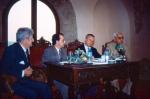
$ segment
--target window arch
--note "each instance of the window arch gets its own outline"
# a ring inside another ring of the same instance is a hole
[[[41,0],[18,0],[12,4],[13,5],[8,8],[10,9],[7,9],[7,20],[5,22],[6,25],[7,22],[7,26],[5,32],[7,32],[7,35],[4,35],[5,39],[5,42],[6,40],[8,45],[9,45],[16,41],[16,32],[19,27],[29,27],[33,29],[34,31],[34,36],[35,42],[42,37],[47,40],[51,42],[51,36],[59,31],[58,19],[55,11],[51,6],[49,3],[40,1]]]

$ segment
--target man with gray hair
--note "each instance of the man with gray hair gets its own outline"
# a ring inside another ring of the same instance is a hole
[[[125,51],[126,53],[126,47],[124,43],[124,36],[122,32],[117,32],[113,34],[114,39],[110,42],[108,43],[106,43],[106,49],[109,49],[110,55],[111,57],[116,58],[120,57],[121,56],[126,56],[127,58]],[[122,89],[121,89],[119,81],[122,81],[119,79],[115,79],[111,81],[111,85],[117,89],[114,90],[119,91],[120,91],[128,95],[130,95],[131,91],[131,89],[132,83],[130,79],[126,79],[122,80],[126,83],[125,84]]]
[[[31,67],[28,56],[28,49],[32,46],[33,38],[33,33],[32,29],[24,27],[25,28],[19,28],[17,32],[16,37],[17,42],[12,45],[8,46],[5,51],[2,60],[2,64],[3,74],[11,75],[15,77],[16,79],[16,80],[12,86],[12,90],[13,89],[15,94],[22,96],[28,99],[37,99],[38,96],[40,96],[44,98],[45,99],[50,99],[52,98],[51,93],[51,91],[48,85],[42,82],[35,81],[30,79],[30,77],[32,74],[33,70]]]
[[[124,37],[122,32],[117,32],[113,34],[114,37],[112,41],[106,44],[106,48],[109,49],[110,53],[110,56],[114,58],[116,58],[120,56],[121,55],[126,56],[125,51],[126,53],[126,48],[124,47],[126,47],[124,43]]]

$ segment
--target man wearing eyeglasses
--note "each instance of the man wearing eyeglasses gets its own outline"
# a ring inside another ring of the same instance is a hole
[[[114,39],[110,42],[106,44],[106,48],[108,48],[110,53],[110,57],[111,56],[114,58],[116,58],[120,56],[120,55],[127,56],[125,54],[126,50],[124,42],[124,37],[122,32],[118,32],[114,33]]]
[[[125,54],[126,50],[126,47],[124,43],[124,37],[122,32],[118,32],[114,33],[114,38],[111,42],[107,43],[106,48],[108,48],[110,52],[111,57],[116,58],[118,58],[120,56],[126,56],[126,52]],[[125,79],[123,80],[119,79],[115,79],[111,81],[111,85],[112,85],[118,93],[120,91],[127,95],[130,95],[131,91],[131,89],[132,83],[130,79]],[[120,84],[120,83],[118,82],[123,81],[125,82],[125,83],[123,87],[121,89]]]

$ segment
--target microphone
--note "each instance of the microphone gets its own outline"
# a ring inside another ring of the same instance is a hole
[[[119,55],[120,55],[124,56],[125,54],[125,49],[123,45],[124,44],[117,44],[116,47],[117,52],[118,50]]]

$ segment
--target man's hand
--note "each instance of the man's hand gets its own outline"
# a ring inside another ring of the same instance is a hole
[[[28,77],[31,76],[31,75],[33,71],[33,69],[29,66],[28,68],[24,69],[24,75]]]

